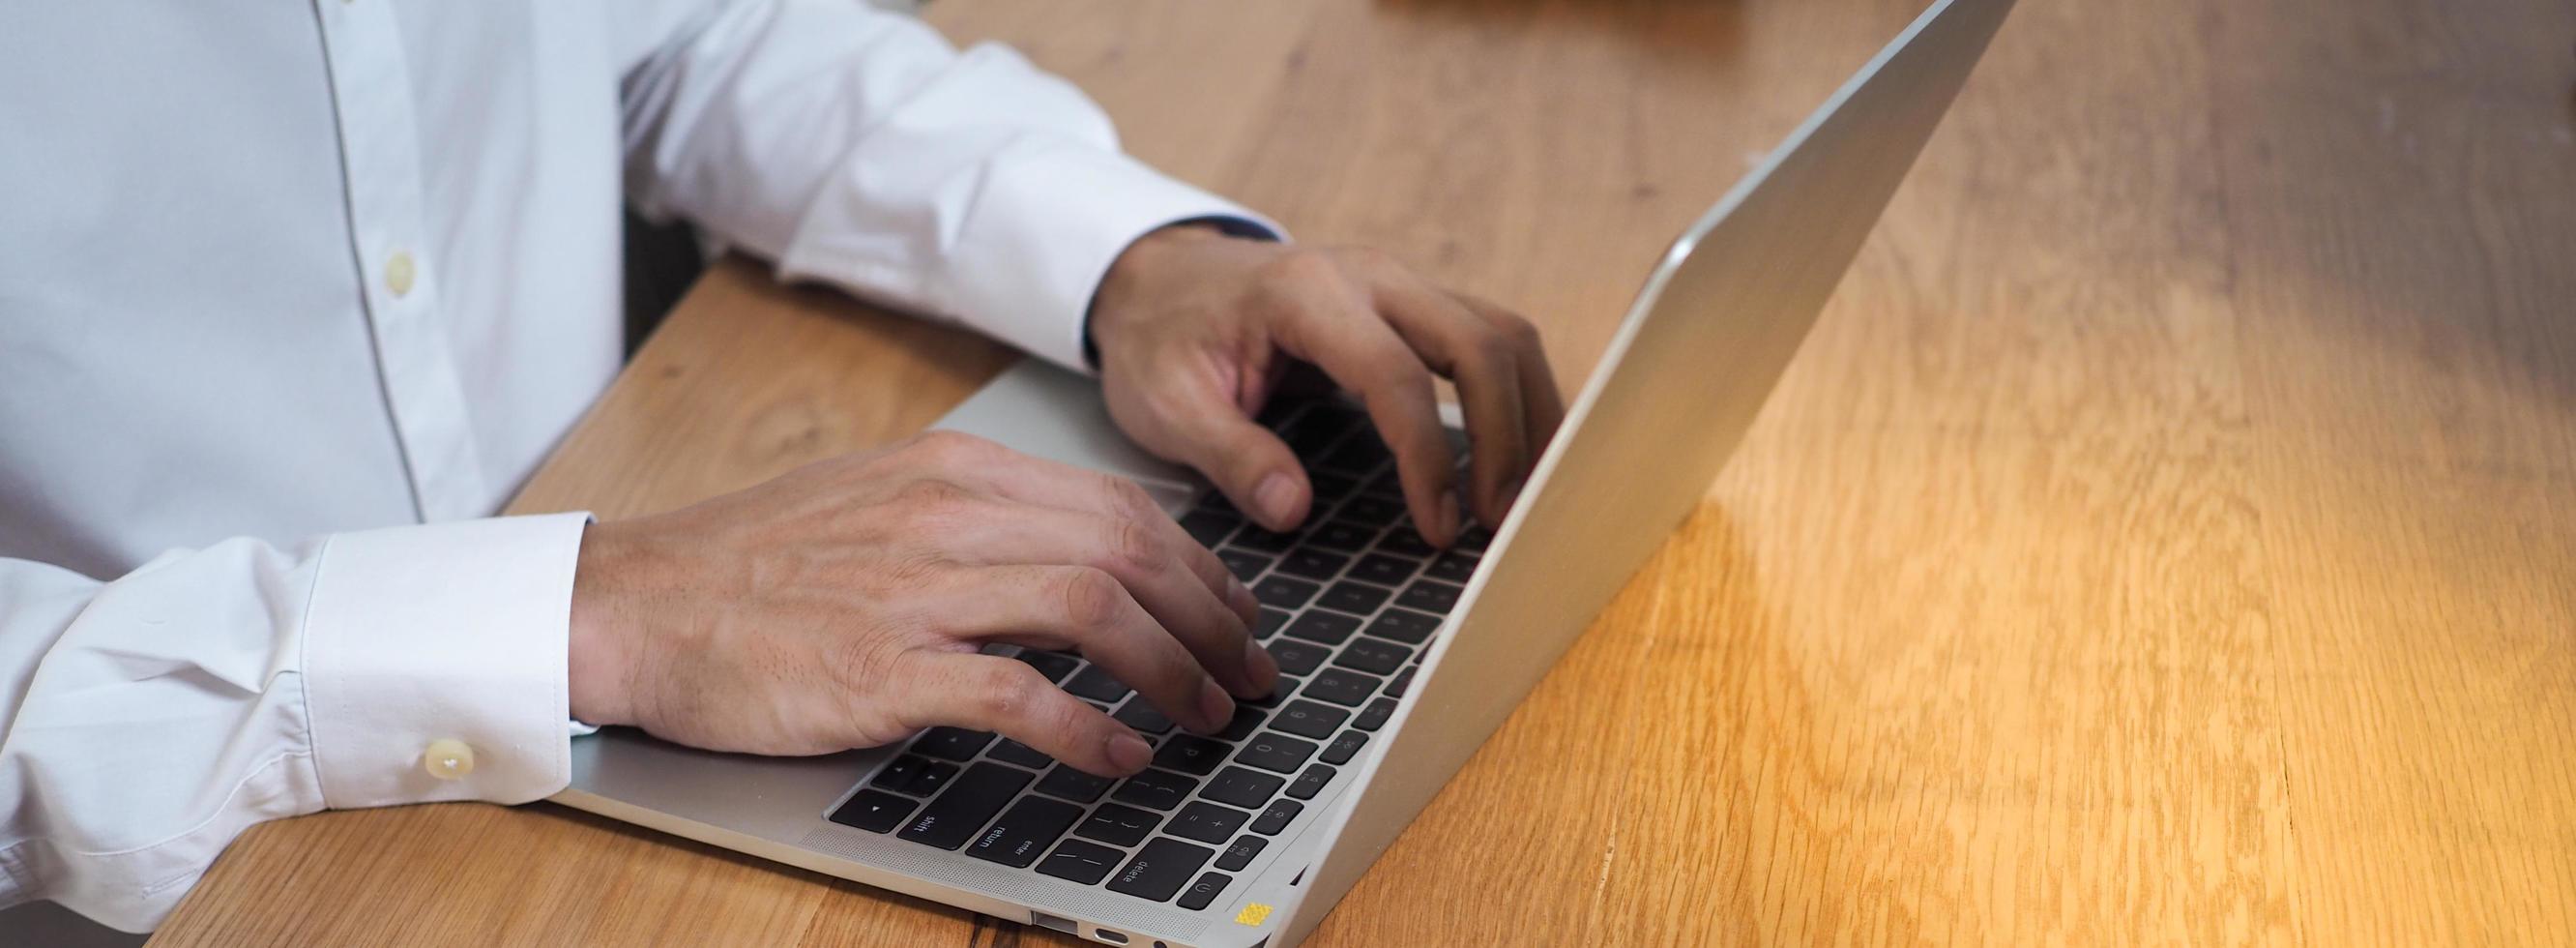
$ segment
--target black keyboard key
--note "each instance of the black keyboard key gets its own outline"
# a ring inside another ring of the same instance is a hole
[[[1327,473],[1310,471],[1308,475],[1313,496],[1312,510],[1319,510],[1351,493],[1359,484],[1350,477]]]
[[[1096,884],[1110,873],[1124,854],[1118,850],[1079,840],[1065,840],[1036,868],[1040,873],[1086,885]]]
[[[1215,853],[1213,849],[1165,837],[1157,837],[1145,845],[1142,850],[1109,880],[1108,888],[1113,891],[1157,902],[1169,901]]]
[[[1292,614],[1286,611],[1265,606],[1258,609],[1258,622],[1254,631],[1257,638],[1266,640],[1273,636],[1288,623]]]
[[[1346,580],[1337,583],[1327,591],[1319,602],[1321,606],[1359,616],[1367,616],[1386,601],[1391,592],[1387,588]]]
[[[1412,649],[1401,644],[1365,636],[1353,642],[1336,657],[1333,664],[1375,674],[1388,674],[1401,667],[1411,657]]]
[[[1271,642],[1266,646],[1283,673],[1299,675],[1309,674],[1322,665],[1329,655],[1329,649],[1295,639],[1284,637]]]
[[[1034,778],[1028,771],[983,761],[968,767],[949,789],[937,797],[898,834],[901,838],[949,850],[956,850],[969,840]]]
[[[1285,785],[1285,778],[1230,765],[1213,777],[1201,793],[1201,797],[1249,809],[1259,808]]]
[[[1258,836],[1247,835],[1239,837],[1220,855],[1215,864],[1216,868],[1229,871],[1238,871],[1248,866],[1266,846],[1267,840]]]
[[[1352,616],[1315,609],[1300,615],[1285,629],[1284,636],[1330,645],[1342,643],[1361,627],[1362,620]]]
[[[1389,460],[1391,455],[1377,436],[1351,436],[1318,460],[1319,466],[1356,477],[1365,476],[1375,471],[1377,466]]]
[[[1414,572],[1420,565],[1419,561],[1381,554],[1373,554],[1362,557],[1351,569],[1350,577],[1389,587],[1399,586],[1413,577]]]
[[[1366,734],[1355,731],[1345,731],[1330,744],[1326,748],[1320,759],[1325,763],[1338,765],[1348,763],[1364,745],[1368,738]]]
[[[1282,554],[1296,544],[1298,536],[1297,532],[1274,532],[1254,523],[1246,523],[1229,541],[1229,545],[1268,554]]]
[[[1367,482],[1361,489],[1363,494],[1391,501],[1399,505],[1403,504],[1400,468],[1390,467]]]
[[[1318,748],[1316,743],[1276,733],[1264,733],[1247,742],[1234,758],[1237,762],[1283,774],[1294,774]]]
[[[1123,847],[1133,846],[1143,841],[1160,822],[1160,816],[1151,812],[1110,803],[1101,805],[1075,830],[1075,835]]]
[[[1435,558],[1424,573],[1426,577],[1462,584],[1470,578],[1478,563],[1478,557],[1450,551]]]
[[[1113,796],[1118,801],[1163,811],[1173,810],[1196,787],[1197,782],[1194,778],[1161,770],[1148,769],[1129,778],[1119,785]]]
[[[1253,821],[1250,828],[1252,832],[1264,835],[1275,835],[1286,828],[1303,809],[1303,804],[1291,799],[1281,799],[1274,802]]]
[[[1294,610],[1302,607],[1313,598],[1319,589],[1317,584],[1274,574],[1255,585],[1252,590],[1261,603],[1284,609]]]
[[[1144,735],[1153,736],[1171,731],[1175,724],[1151,706],[1147,700],[1140,695],[1130,699],[1111,716],[1115,719]]]
[[[990,756],[994,759],[1035,769],[1043,769],[1055,763],[1052,758],[1016,741],[1004,740],[990,750]]]
[[[969,856],[1018,868],[1026,868],[1082,816],[1082,807],[1040,797],[1025,797],[1014,804],[966,849]]]
[[[1287,796],[1297,800],[1306,800],[1314,798],[1326,787],[1337,772],[1333,767],[1318,763],[1307,768],[1287,789]]]
[[[1064,690],[1077,696],[1101,702],[1114,702],[1126,696],[1131,690],[1099,666],[1093,665],[1084,668],[1063,683]]]
[[[1414,558],[1426,558],[1438,553],[1436,549],[1423,540],[1409,524],[1398,524],[1378,541],[1374,549],[1378,552]]]
[[[910,749],[924,755],[958,761],[970,760],[997,736],[990,732],[973,731],[952,727],[933,727],[913,741]]]
[[[922,768],[929,764],[926,759],[911,755],[904,755],[898,757],[878,771],[871,783],[877,786],[895,789],[900,789],[917,778]]]
[[[1285,701],[1296,690],[1300,683],[1298,679],[1283,675],[1276,680],[1274,688],[1271,694],[1255,698],[1245,699],[1237,699],[1238,706],[1248,705],[1258,708],[1273,708]]]
[[[1032,649],[1023,649],[1015,658],[1033,667],[1052,682],[1060,682],[1079,667],[1082,662],[1077,657],[1061,653]]]
[[[1358,707],[1376,691],[1382,680],[1374,676],[1336,667],[1328,667],[1316,675],[1304,690],[1304,696],[1331,702],[1349,707]]]
[[[1281,437],[1299,457],[1320,456],[1354,428],[1361,419],[1356,413],[1333,406],[1319,405],[1278,430]]]
[[[1360,730],[1373,732],[1383,726],[1390,718],[1397,706],[1396,700],[1390,698],[1381,698],[1372,702],[1357,717],[1352,725]]]
[[[1219,740],[1230,742],[1239,740],[1248,736],[1259,727],[1266,716],[1261,710],[1239,703],[1234,714],[1225,727],[1214,736]]]
[[[1215,510],[1201,509],[1192,511],[1180,518],[1179,523],[1200,545],[1214,548],[1243,523],[1235,514]]]
[[[961,769],[955,764],[936,761],[914,755],[903,755],[887,766],[871,783],[875,786],[917,796],[930,796],[947,786]]]
[[[1404,668],[1391,678],[1383,690],[1384,694],[1397,698],[1404,697],[1409,689],[1410,684],[1418,670],[1418,664]]]
[[[1454,545],[1457,550],[1480,554],[1485,551],[1492,538],[1492,530],[1477,524],[1464,529]]]
[[[1344,720],[1350,716],[1348,711],[1311,701],[1300,700],[1285,706],[1274,721],[1273,726],[1289,733],[1320,740],[1331,736]]]
[[[1183,734],[1169,739],[1158,748],[1153,759],[1154,766],[1204,776],[1214,771],[1231,748],[1227,744],[1191,735]]]
[[[1390,608],[1376,618],[1368,627],[1368,634],[1410,644],[1421,644],[1437,631],[1442,621],[1440,617],[1399,608]]]
[[[1398,597],[1398,603],[1403,606],[1437,614],[1445,614],[1454,607],[1462,588],[1456,585],[1425,579],[1416,581]]]
[[[1165,832],[1186,838],[1217,844],[1227,843],[1250,817],[1249,813],[1204,802],[1192,802],[1176,815],[1165,828]]]
[[[1036,792],[1084,803],[1088,803],[1098,799],[1114,781],[1110,778],[1098,776],[1063,765],[1059,765],[1039,780],[1035,788]]]
[[[1239,549],[1228,548],[1215,551],[1218,558],[1239,580],[1249,583],[1262,574],[1273,561],[1272,557]]]
[[[1203,874],[1183,892],[1177,903],[1180,908],[1192,911],[1206,909],[1231,882],[1231,877],[1217,872],[1208,872]]]
[[[1372,524],[1385,524],[1393,522],[1405,514],[1404,501],[1364,494],[1347,502],[1339,512],[1341,516]]]
[[[1319,549],[1301,548],[1283,555],[1276,568],[1280,573],[1322,581],[1332,580],[1349,562],[1349,556]]]
[[[916,801],[875,790],[864,789],[859,791],[830,815],[831,821],[874,833],[892,832],[919,805]]]
[[[1356,552],[1366,549],[1377,536],[1378,527],[1348,520],[1334,519],[1311,531],[1306,540],[1308,546],[1351,552]]]

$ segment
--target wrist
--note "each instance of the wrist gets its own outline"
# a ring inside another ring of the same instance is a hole
[[[627,623],[617,579],[622,570],[621,543],[610,525],[594,523],[585,531],[578,554],[568,631],[568,705],[573,719],[590,725],[622,725],[636,722],[629,696],[629,660],[625,652]]]
[[[1101,351],[1109,346],[1122,327],[1125,318],[1144,309],[1133,302],[1150,297],[1150,287],[1156,283],[1176,251],[1205,241],[1230,239],[1228,234],[1213,223],[1193,221],[1169,225],[1150,231],[1135,240],[1113,261],[1097,287],[1087,319],[1085,340],[1096,365]]]

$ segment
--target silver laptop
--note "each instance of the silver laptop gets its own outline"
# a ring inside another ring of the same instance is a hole
[[[1135,478],[1243,577],[1265,603],[1259,633],[1284,668],[1278,696],[1249,703],[1217,738],[1181,733],[1115,679],[1071,654],[1001,647],[1156,743],[1155,767],[1119,781],[1090,776],[994,734],[939,727],[893,747],[814,758],[778,759],[697,752],[617,728],[575,743],[572,783],[557,802],[748,854],[1106,943],[1166,948],[1295,944],[1313,929],[1705,494],[2013,2],[2009,0],[1938,0],[1673,244],[1651,275],[1504,523],[1435,552],[1405,527],[1388,457],[1358,413],[1332,399],[1277,406],[1265,417],[1306,460],[1316,483],[1315,513],[1296,534],[1274,534],[1247,523],[1192,474],[1143,454],[1116,432],[1091,382],[1030,361],[1006,372],[940,422],[1032,453]]]

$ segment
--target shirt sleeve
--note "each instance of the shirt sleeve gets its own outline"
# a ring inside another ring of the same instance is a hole
[[[0,559],[0,804],[0,905],[47,898],[117,929],[140,932],[156,926],[232,838],[254,823],[324,809],[449,800],[529,802],[559,791],[569,778],[565,652],[574,567],[585,514],[468,521],[338,534],[283,548],[244,539],[169,554],[105,583],[41,563]],[[445,780],[423,767],[426,747],[444,739],[470,749],[471,771]]]
[[[957,51],[920,21],[847,0],[750,0],[641,20],[668,35],[620,45],[644,51],[622,83],[628,193],[647,214],[684,216],[722,240],[775,260],[784,278],[827,281],[868,299],[957,321],[1064,366],[1084,371],[1083,324],[1093,292],[1113,260],[1145,232],[1183,220],[1207,220],[1243,235],[1279,238],[1278,227],[1242,207],[1156,172],[1121,153],[1108,117],[1078,90],[997,44]]]

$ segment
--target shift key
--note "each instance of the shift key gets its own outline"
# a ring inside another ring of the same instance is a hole
[[[1027,868],[1082,815],[1082,807],[1033,795],[1012,806],[966,850],[968,855],[1017,868]]]
[[[1169,901],[1215,854],[1214,849],[1182,842],[1168,837],[1157,837],[1149,842],[1127,865],[1111,878],[1108,887],[1113,891],[1158,902]]]
[[[968,768],[949,788],[918,815],[898,834],[901,838],[954,851],[963,845],[1034,778],[1030,772],[988,762],[979,762]]]

